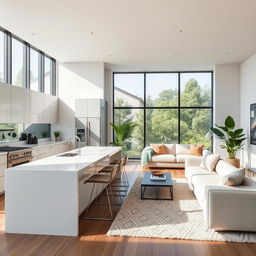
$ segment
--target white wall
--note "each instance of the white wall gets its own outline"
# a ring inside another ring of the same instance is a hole
[[[213,123],[219,125],[223,124],[227,116],[230,115],[233,117],[236,122],[236,125],[240,125],[240,64],[227,64],[225,65],[216,65],[214,72],[214,118]],[[220,148],[220,144],[224,143],[216,138],[213,147],[213,151],[216,153],[220,153],[223,158],[227,157],[226,151]]]
[[[246,141],[246,145],[243,151],[243,158],[242,158],[244,166],[252,167],[256,167],[256,145],[250,145],[250,104],[256,103],[256,54],[249,58],[241,64],[241,107],[240,111],[241,113],[241,125],[245,130],[248,140]]]
[[[57,130],[61,131],[63,139],[69,139],[71,135],[75,135],[75,98],[104,98],[104,62],[74,62],[72,63],[62,63],[58,65],[58,87],[57,91],[59,98],[59,120],[58,124],[52,126],[52,131]]]

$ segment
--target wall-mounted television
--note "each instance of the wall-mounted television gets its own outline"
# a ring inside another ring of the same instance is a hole
[[[250,107],[250,142],[251,144],[256,145],[256,102],[255,104],[251,104]]]

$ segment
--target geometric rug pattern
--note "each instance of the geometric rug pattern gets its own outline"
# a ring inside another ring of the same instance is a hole
[[[138,177],[126,199],[125,199],[121,208],[110,228],[107,235],[112,236],[124,236],[157,238],[181,239],[215,241],[240,242],[256,243],[256,233],[242,232],[217,232],[206,227],[202,210],[192,191],[189,190],[187,183],[185,179],[173,179],[174,195],[174,201],[162,200],[140,200],[140,189],[141,177]],[[157,192],[153,188],[149,188],[148,193],[153,195]],[[161,190],[167,188],[161,188]]]

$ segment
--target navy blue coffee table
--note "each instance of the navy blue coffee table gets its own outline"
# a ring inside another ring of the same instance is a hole
[[[173,200],[173,183],[172,178],[170,173],[164,173],[165,177],[166,175],[166,180],[157,181],[153,180],[150,179],[151,175],[151,172],[145,172],[141,184],[141,199],[160,200]],[[169,187],[170,191],[170,198],[163,198],[159,197],[159,189],[162,187]],[[147,188],[148,187],[157,187],[156,197],[145,197],[145,192]]]

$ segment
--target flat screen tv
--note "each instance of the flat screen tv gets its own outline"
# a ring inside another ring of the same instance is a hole
[[[256,102],[255,104],[251,104],[250,107],[250,142],[251,144],[256,145]]]

